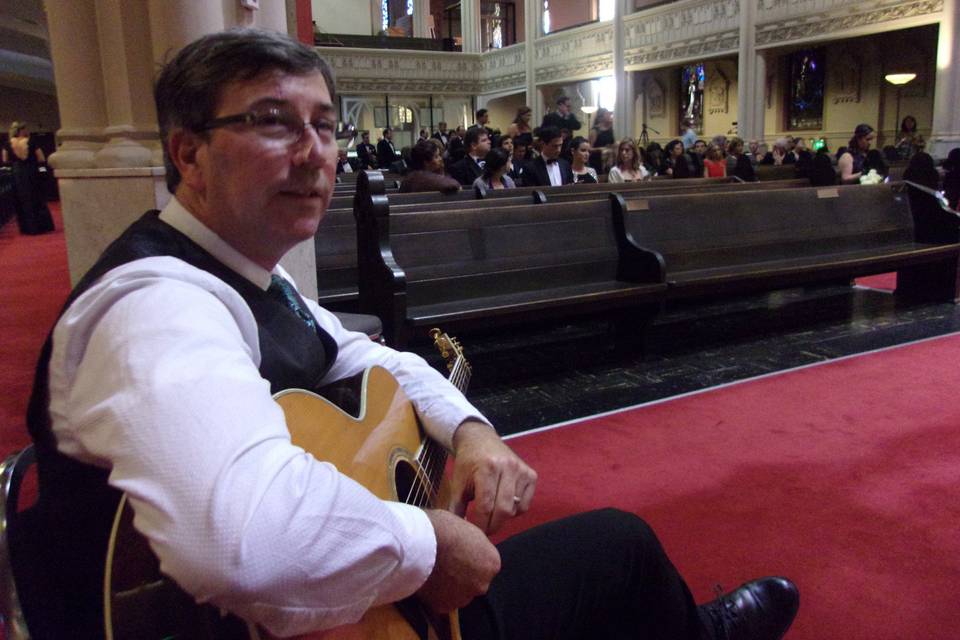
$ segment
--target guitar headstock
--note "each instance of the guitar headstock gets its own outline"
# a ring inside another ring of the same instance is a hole
[[[436,346],[441,355],[446,361],[448,370],[455,376],[459,370],[461,376],[468,375],[471,368],[464,355],[462,346],[456,338],[451,337],[436,327],[429,332]]]

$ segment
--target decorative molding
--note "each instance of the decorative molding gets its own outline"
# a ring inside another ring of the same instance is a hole
[[[822,39],[826,34],[839,38],[845,32],[883,25],[878,31],[891,28],[888,23],[926,17],[934,17],[943,11],[944,0],[918,0],[903,2],[898,0],[879,2],[844,2],[840,0],[758,0],[759,6],[756,46],[792,44],[796,41]]]
[[[631,15],[624,21],[625,50],[640,49],[647,50],[664,46],[680,41],[691,41],[718,35],[726,31],[739,31],[740,0],[699,0],[695,2],[672,3],[646,11],[642,11]]]
[[[483,63],[480,55],[473,54],[327,47],[318,47],[319,51],[332,67],[337,79],[337,89],[339,93],[390,93],[475,94],[480,92],[482,67]]]
[[[560,32],[540,39],[535,43],[534,62],[536,83],[546,83],[612,74],[613,70],[613,29],[611,23],[605,22]]]
[[[526,83],[526,47],[522,42],[502,49],[489,51],[483,54],[481,63],[480,92],[486,94],[499,92],[510,89],[524,90]]]
[[[739,29],[694,40],[674,42],[667,45],[660,45],[633,49],[625,52],[625,65],[629,71],[640,67],[659,66],[670,63],[727,54],[737,54],[739,46]]]

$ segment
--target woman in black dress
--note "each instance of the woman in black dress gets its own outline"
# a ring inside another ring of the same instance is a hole
[[[593,126],[589,133],[589,143],[591,148],[591,152],[589,164],[599,174],[604,172],[602,155],[605,148],[615,144],[615,139],[613,129],[613,113],[604,108],[600,108],[596,113]]]
[[[13,122],[9,131],[9,141],[2,151],[2,162],[11,164],[14,183],[14,200],[19,230],[23,235],[34,235],[54,231],[53,220],[45,201],[43,185],[40,169],[41,165],[45,165],[45,158],[42,150],[33,143],[29,136],[26,125],[21,122]]]

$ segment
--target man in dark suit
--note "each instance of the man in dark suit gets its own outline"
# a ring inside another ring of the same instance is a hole
[[[489,137],[485,129],[478,127],[473,127],[465,133],[464,145],[467,152],[465,156],[450,167],[450,173],[461,185],[472,186],[474,181],[483,174],[483,161],[486,155],[490,151],[491,145]]]
[[[447,122],[441,121],[438,125],[438,131],[434,132],[431,137],[438,140],[443,144],[445,148],[447,147],[450,139],[450,133],[447,128]]]
[[[378,167],[377,158],[377,154],[376,147],[370,141],[370,136],[369,131],[364,131],[361,136],[362,140],[357,146],[357,155],[361,170],[374,169]]]
[[[557,101],[557,110],[546,115],[544,118],[540,128],[552,127],[559,130],[564,128],[568,129],[572,132],[580,129],[582,125],[572,113],[570,98],[566,96],[561,96]]]
[[[541,156],[529,162],[523,172],[523,186],[558,186],[573,183],[573,175],[571,165],[565,160],[560,157],[564,140],[559,130],[554,127],[545,127],[540,129],[539,135],[542,142]]]
[[[386,170],[398,159],[398,155],[392,142],[392,131],[389,127],[383,130],[383,136],[379,141],[377,145],[377,158],[379,167]]]
[[[475,124],[471,125],[470,129],[479,128],[485,131],[492,142],[496,132],[488,126],[489,118],[488,110],[484,108],[476,110],[475,119]]]

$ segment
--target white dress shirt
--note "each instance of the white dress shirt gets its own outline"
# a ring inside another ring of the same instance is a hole
[[[55,328],[50,369],[50,413],[60,452],[84,462],[110,469],[109,484],[127,493],[135,512],[134,526],[147,537],[165,572],[201,602],[210,602],[266,627],[274,635],[292,635],[355,621],[372,605],[395,601],[416,592],[431,572],[436,554],[436,538],[427,516],[415,507],[379,500],[361,486],[291,443],[282,411],[272,399],[268,382],[259,375],[258,329],[252,312],[237,291],[213,275],[172,257],[150,257],[112,269],[70,306]],[[392,371],[414,404],[427,432],[449,449],[454,429],[466,419],[483,417],[459,392],[421,358],[377,345],[361,333],[346,331],[334,315],[306,300],[319,325],[336,340],[340,352],[324,382],[345,378],[377,363]],[[160,216],[226,265],[265,290],[272,275],[243,256],[187,212],[174,197]]]
[[[552,186],[562,186],[562,176],[559,161],[555,160],[551,162],[545,160],[546,171]]]

